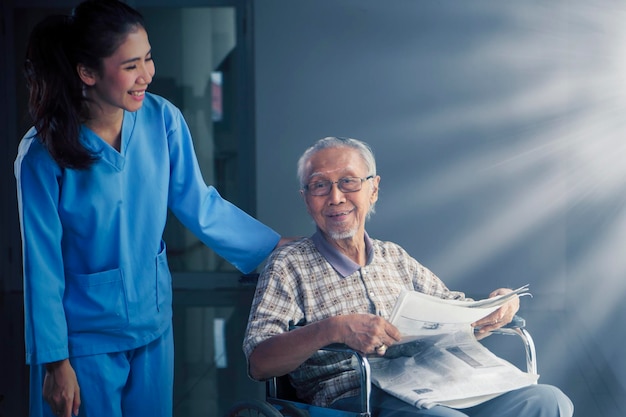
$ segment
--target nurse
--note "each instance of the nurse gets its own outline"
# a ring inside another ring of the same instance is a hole
[[[179,109],[165,99],[147,92],[156,70],[141,14],[119,0],[87,0],[76,7],[70,16],[47,17],[33,30],[28,44],[25,73],[29,90],[29,108],[34,124],[21,141],[15,164],[24,266],[26,357],[31,370],[30,416],[96,416],[119,417],[158,416],[171,417],[173,382],[172,298],[171,278],[162,237],[168,209],[208,246],[243,272],[252,271],[282,240],[278,234],[220,197],[216,189],[203,182],[187,125]]]

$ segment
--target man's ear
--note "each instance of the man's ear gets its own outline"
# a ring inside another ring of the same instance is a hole
[[[304,202],[307,212],[311,217],[313,215],[308,204],[305,192],[303,189],[300,189],[299,192],[303,202]]]
[[[77,66],[77,72],[82,82],[88,86],[94,86],[97,80],[97,76],[96,71],[84,65],[79,63]]]
[[[380,180],[380,176],[376,175],[372,180],[372,194],[370,198],[371,205],[372,204],[373,204],[378,200],[378,196]]]

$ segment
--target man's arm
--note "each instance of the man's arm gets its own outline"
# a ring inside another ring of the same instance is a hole
[[[364,354],[374,353],[382,345],[389,346],[400,340],[401,335],[397,328],[381,317],[370,314],[353,314],[328,318],[272,337],[260,343],[252,352],[249,358],[250,374],[254,379],[262,380],[275,376],[283,375],[294,370],[321,348],[334,343],[342,343]]]

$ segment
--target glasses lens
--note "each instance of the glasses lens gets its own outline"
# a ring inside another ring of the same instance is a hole
[[[312,182],[307,185],[306,188],[311,195],[318,196],[323,196],[329,194],[334,183],[337,183],[338,189],[343,192],[355,192],[361,190],[363,181],[372,178],[371,176],[364,179],[357,177],[345,177],[340,179],[336,182],[332,182],[328,180]]]
[[[346,192],[354,192],[360,190],[362,183],[361,178],[355,177],[345,177],[347,178],[342,178],[338,181],[338,185],[340,190]]]
[[[308,184],[307,188],[312,195],[319,196],[328,194],[332,185],[333,184],[329,181],[318,181]]]

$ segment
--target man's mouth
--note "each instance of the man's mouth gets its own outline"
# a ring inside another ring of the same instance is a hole
[[[348,210],[350,211],[345,211],[341,212],[331,213],[327,214],[327,216],[333,218],[346,216],[351,213],[352,210]]]

